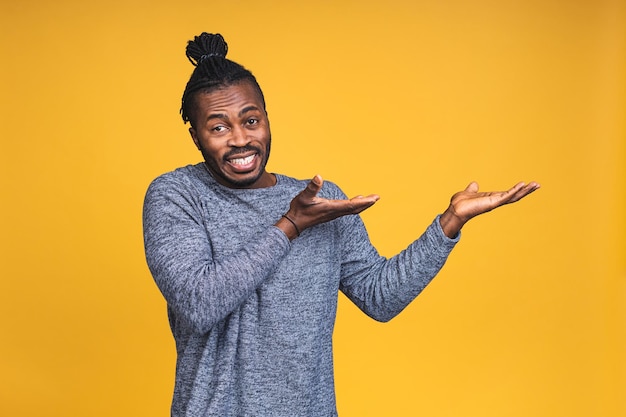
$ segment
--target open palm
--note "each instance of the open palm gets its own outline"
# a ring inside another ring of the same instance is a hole
[[[490,211],[500,206],[518,201],[522,198],[539,188],[538,184],[534,182],[527,184],[520,182],[507,191],[489,192],[479,192],[479,185],[475,182],[471,182],[465,190],[457,193],[451,198],[451,206],[457,216],[465,222],[472,218],[483,213]]]

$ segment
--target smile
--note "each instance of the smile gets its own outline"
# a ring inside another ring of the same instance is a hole
[[[250,164],[254,159],[256,156],[256,154],[253,154],[249,156],[244,158],[237,158],[229,160],[230,163],[236,165],[242,166]]]
[[[250,172],[258,168],[259,157],[257,153],[253,153],[249,155],[237,157],[227,160],[228,165],[233,173],[240,174],[245,174]]]

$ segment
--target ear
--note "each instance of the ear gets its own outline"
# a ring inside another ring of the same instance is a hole
[[[197,137],[196,130],[192,127],[190,127],[189,130],[190,136],[191,134],[192,139],[198,150],[202,150],[201,149],[198,138]]]

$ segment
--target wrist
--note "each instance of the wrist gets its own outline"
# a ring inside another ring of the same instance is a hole
[[[300,235],[300,229],[292,218],[286,214],[281,216],[281,217],[275,224],[275,226],[282,230],[290,241],[294,239]]]
[[[458,217],[450,207],[440,216],[439,222],[441,226],[444,233],[448,238],[452,239],[456,238],[466,221]]]

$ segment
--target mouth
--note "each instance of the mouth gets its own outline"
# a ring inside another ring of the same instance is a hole
[[[258,154],[254,153],[249,155],[232,158],[227,159],[227,163],[231,166],[234,171],[239,172],[247,172],[255,168]]]

